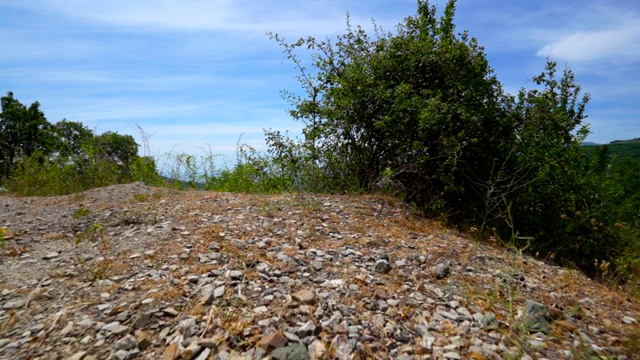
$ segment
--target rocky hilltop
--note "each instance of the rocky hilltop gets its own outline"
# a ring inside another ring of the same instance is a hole
[[[388,198],[292,194],[267,196],[172,190],[137,183],[103,188],[67,196],[40,198],[0,197],[0,226],[6,227],[4,248],[0,250],[0,359],[393,359],[543,359],[640,358],[640,306],[622,292],[589,279],[577,271],[564,269],[486,243],[479,243],[418,216],[411,208]]]

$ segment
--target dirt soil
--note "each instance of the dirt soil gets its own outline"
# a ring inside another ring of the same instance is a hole
[[[0,359],[389,359],[543,359],[640,358],[640,304],[622,291],[563,268],[489,244],[478,242],[422,217],[406,205],[389,198],[366,196],[336,196],[301,194],[256,195],[174,190],[135,183],[102,188],[67,196],[22,198],[0,194],[0,227],[4,228],[4,243],[0,253]]]

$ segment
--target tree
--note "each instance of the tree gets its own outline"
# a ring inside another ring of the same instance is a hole
[[[13,93],[9,92],[2,99],[2,111],[0,115],[0,182],[16,194],[29,195],[56,195],[85,190],[94,187],[140,180],[158,183],[159,179],[154,159],[150,157],[138,157],[138,146],[132,136],[109,131],[97,136],[88,128],[81,123],[64,119],[53,125],[47,121],[37,102],[27,107],[14,98]]]
[[[441,17],[436,16],[437,9],[426,1],[418,1],[417,13],[398,25],[396,33],[386,33],[376,26],[372,37],[360,27],[352,27],[347,17],[347,33],[337,37],[337,41],[308,38],[290,44],[277,35],[272,35],[299,70],[303,95],[284,92],[293,105],[292,117],[305,123],[304,140],[294,141],[277,132],[266,131],[267,141],[277,172],[289,175],[298,184],[313,183],[305,189],[329,189],[336,192],[359,190],[372,191],[383,180],[407,200],[417,205],[429,215],[442,217],[461,227],[479,226],[482,233],[542,255],[573,263],[585,270],[593,269],[593,259],[614,259],[621,249],[618,235],[613,227],[615,219],[606,212],[600,184],[589,174],[585,150],[580,146],[589,132],[584,120],[589,95],[581,96],[573,74],[567,67],[558,78],[556,62],[549,60],[541,74],[533,78],[534,89],[523,89],[515,96],[504,93],[487,60],[482,47],[466,32],[456,33],[454,22],[455,0],[449,0]],[[295,53],[301,49],[310,50],[313,70],[306,69]]]
[[[588,127],[584,122],[586,117],[585,110],[590,95],[580,96],[580,87],[576,84],[573,73],[566,67],[559,79],[556,75],[557,64],[548,59],[544,72],[532,79],[538,88],[529,90],[522,89],[508,108],[508,117],[512,130],[504,146],[509,149],[509,157],[501,156],[495,160],[504,165],[498,177],[507,179],[509,187],[496,194],[494,216],[487,226],[498,229],[500,234],[508,240],[535,253],[565,261],[569,261],[585,269],[589,268],[597,253],[601,252],[606,242],[612,240],[592,225],[589,218],[601,204],[597,194],[599,190],[586,169],[587,160],[586,151],[582,144],[589,132]]]
[[[53,130],[56,140],[56,150],[58,151],[58,155],[64,158],[69,157],[79,157],[83,152],[83,146],[89,142],[94,136],[93,131],[79,122],[69,121],[64,119],[53,125]]]
[[[17,100],[11,91],[7,95],[1,98],[1,103],[2,111],[0,114],[0,177],[8,177],[15,164],[16,160],[22,157],[30,157],[37,149],[47,154],[52,151],[54,144],[54,139],[51,130],[51,125],[45,117],[43,112],[39,108],[40,104],[37,102],[32,103],[28,108]]]
[[[124,169],[128,169],[133,163],[136,160],[138,152],[138,145],[135,140],[131,135],[121,135],[116,132],[107,131],[107,132],[94,137],[91,144],[93,155],[98,159],[106,160],[120,166]]]
[[[453,213],[466,208],[464,170],[484,171],[481,165],[501,154],[504,135],[510,130],[504,114],[502,89],[488,64],[482,48],[466,32],[457,37],[453,20],[455,1],[449,1],[442,17],[436,18],[436,8],[423,1],[419,1],[417,14],[398,26],[397,34],[386,33],[376,26],[375,36],[371,37],[360,27],[353,28],[347,19],[347,34],[338,37],[336,43],[308,38],[289,45],[277,35],[273,36],[284,48],[287,55],[296,63],[302,74],[299,78],[308,97],[288,96],[294,106],[291,115],[307,124],[304,130],[305,141],[295,149],[277,134],[268,132],[267,136],[276,159],[306,150],[299,163],[320,167],[324,176],[336,181],[336,186],[371,190],[384,172],[388,170],[407,198],[434,212],[447,211]],[[302,46],[317,51],[311,58],[316,71],[313,76],[304,68],[293,53]]]

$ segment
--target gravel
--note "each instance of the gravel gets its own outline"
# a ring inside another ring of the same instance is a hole
[[[291,194],[264,196],[160,189],[137,183],[91,190],[81,194],[44,198],[17,198],[0,194],[0,226],[8,228],[6,247],[0,251],[0,359],[9,359],[311,359],[503,359],[562,359],[607,356],[630,359],[638,355],[630,346],[640,333],[640,306],[622,292],[590,280],[579,273],[469,239],[417,215],[407,205],[384,198]]]

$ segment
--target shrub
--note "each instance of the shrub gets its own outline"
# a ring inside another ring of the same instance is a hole
[[[273,162],[270,173],[282,174],[298,190],[341,192],[374,191],[380,182],[433,216],[440,216],[459,226],[477,225],[483,234],[496,236],[541,256],[573,264],[593,275],[599,268],[595,261],[614,262],[629,248],[622,234],[616,227],[615,207],[587,163],[586,151],[581,146],[589,131],[584,121],[588,95],[581,96],[573,74],[567,67],[558,78],[556,63],[548,59],[544,72],[533,78],[534,89],[521,89],[516,96],[504,93],[487,60],[482,47],[466,32],[456,33],[454,22],[455,1],[448,1],[442,17],[436,17],[436,7],[419,0],[417,13],[398,25],[396,33],[383,32],[376,24],[374,35],[369,35],[360,27],[353,27],[347,17],[347,32],[336,39],[319,41],[311,37],[289,43],[276,34],[271,34],[300,71],[299,80],[305,96],[284,92],[293,105],[291,116],[305,124],[303,140],[294,141],[277,132],[267,131],[266,136]],[[311,50],[312,71],[303,66],[296,52],[300,49]]]

